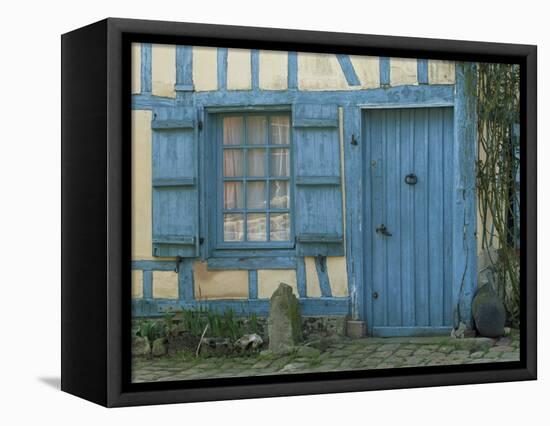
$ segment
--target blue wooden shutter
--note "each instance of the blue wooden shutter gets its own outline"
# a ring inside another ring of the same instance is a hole
[[[191,107],[170,107],[155,109],[152,124],[153,134],[152,157],[152,215],[153,219],[152,230],[153,256],[170,256],[193,257],[198,256],[198,188],[197,184],[198,170],[198,122],[196,109]]]
[[[297,104],[293,110],[293,119],[295,158],[295,221],[297,254],[302,256],[311,255],[337,256],[344,254],[342,196],[340,162],[340,149],[337,105],[329,104]]]

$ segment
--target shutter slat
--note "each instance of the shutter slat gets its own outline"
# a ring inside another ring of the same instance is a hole
[[[296,240],[297,254],[301,256],[339,256],[344,254],[344,248],[340,152],[338,106],[330,104],[297,104],[293,110],[293,120],[295,155],[295,177]]]
[[[160,119],[155,119],[152,123],[152,130],[167,130],[186,129],[190,130],[194,128],[194,120],[172,120],[168,119],[164,120]]]
[[[153,136],[153,155],[152,198],[153,222],[152,250],[154,256],[170,256],[193,257],[198,256],[198,195],[197,180],[198,130],[195,125],[197,113],[194,107],[167,107],[153,110],[155,117],[152,122]]]
[[[196,186],[196,179],[193,177],[186,177],[184,178],[159,178],[153,179],[153,187],[168,187],[189,186]]]
[[[295,180],[296,185],[309,185],[314,186],[318,185],[323,186],[337,186],[341,184],[341,178],[338,176],[297,176]]]

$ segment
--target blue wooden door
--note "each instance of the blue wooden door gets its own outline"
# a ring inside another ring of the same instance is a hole
[[[363,133],[366,150],[364,199],[366,215],[365,244],[366,249],[365,276],[366,287],[365,296],[366,317],[372,335],[384,336],[445,334],[450,332],[452,322],[452,213],[453,175],[453,108],[408,108],[404,109],[372,110],[365,112]]]

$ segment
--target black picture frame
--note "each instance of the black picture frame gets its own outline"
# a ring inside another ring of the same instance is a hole
[[[108,407],[372,390],[527,380],[536,380],[537,318],[536,288],[537,252],[536,158],[537,144],[537,46],[525,45],[259,28],[110,18],[62,35],[62,390]],[[365,371],[135,384],[130,383],[130,219],[130,42],[149,42],[355,54],[487,62],[516,63],[521,66],[521,322],[520,361],[477,365],[438,366]]]

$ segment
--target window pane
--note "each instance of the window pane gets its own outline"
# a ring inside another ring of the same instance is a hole
[[[243,150],[239,149],[224,149],[224,176],[229,177],[241,177],[244,173]]]
[[[263,116],[249,116],[247,119],[247,144],[252,145],[264,145],[267,143],[266,138],[266,130],[267,118]]]
[[[262,177],[266,175],[265,166],[266,162],[265,161],[266,149],[248,149],[248,162],[247,166],[248,172],[248,176],[252,176],[255,177],[260,176]]]
[[[247,239],[250,241],[267,241],[266,228],[266,214],[247,214]]]
[[[290,176],[290,168],[289,149],[270,149],[270,176]]]
[[[288,213],[280,213],[275,214],[273,212],[270,216],[270,241],[286,241],[290,240],[290,217]]]
[[[224,209],[230,209],[243,208],[243,186],[241,182],[224,182]]]
[[[270,128],[271,144],[290,144],[290,135],[289,116],[273,116],[270,120]]]
[[[270,191],[270,204],[271,208],[289,208],[289,181],[271,181]]]
[[[242,116],[237,117],[225,117],[223,120],[223,145],[236,145],[243,144],[243,136],[244,120]]]
[[[266,208],[267,203],[266,202],[265,185],[265,181],[253,181],[247,183],[247,208]]]
[[[244,237],[243,227],[243,223],[244,219],[242,214],[224,214],[224,241],[243,241]]]

